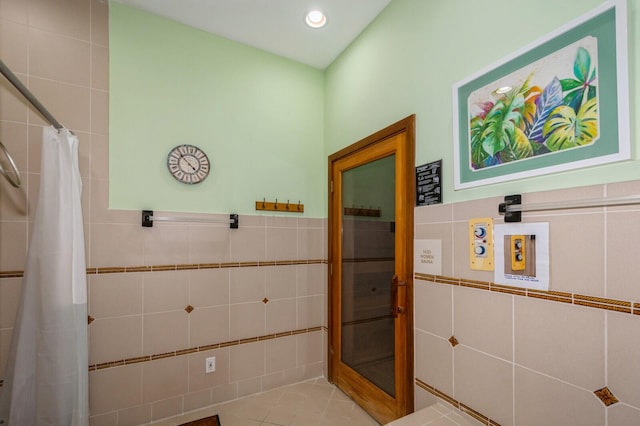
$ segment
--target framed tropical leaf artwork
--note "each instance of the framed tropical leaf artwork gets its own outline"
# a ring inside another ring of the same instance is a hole
[[[630,145],[626,13],[626,0],[614,0],[583,16],[484,70],[454,85],[453,89],[454,121],[455,190],[630,159]]]

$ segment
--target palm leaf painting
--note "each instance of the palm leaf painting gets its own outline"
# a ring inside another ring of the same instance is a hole
[[[590,99],[581,106],[577,114],[572,107],[564,105],[558,107],[553,110],[545,124],[543,130],[543,134],[547,136],[546,145],[552,151],[558,151],[564,149],[591,144],[598,135],[598,128],[597,123],[598,119],[596,98]]]
[[[502,95],[493,94],[495,99],[475,105],[469,121],[471,165],[473,171],[594,143],[598,137],[598,101],[596,83],[596,67],[588,50],[583,47],[578,47],[573,64],[573,76],[569,78],[554,77],[543,89],[533,84],[534,72],[521,85]]]
[[[574,63],[574,79],[565,79],[561,80],[562,89],[565,94],[564,103],[574,109],[576,113],[586,101],[595,97],[596,88],[592,84],[596,77],[596,69],[591,67],[591,57],[587,50],[580,46],[577,53],[576,59]]]

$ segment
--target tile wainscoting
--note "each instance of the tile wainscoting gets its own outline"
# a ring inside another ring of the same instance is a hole
[[[89,308],[91,424],[135,424],[148,422],[285,385],[325,375],[326,329],[325,321],[326,299],[326,259],[282,259],[271,261],[252,261],[88,268]],[[2,346],[7,350],[11,332],[11,325],[20,292],[23,271],[0,272],[5,341]],[[204,359],[211,356],[217,357],[216,372],[204,374]]]
[[[441,240],[442,246],[442,266],[440,275],[414,275],[416,379],[426,386],[415,386],[417,411],[438,401],[474,411],[485,425],[489,421],[505,426],[563,425],[624,426],[639,424],[640,414],[640,367],[633,357],[640,349],[640,286],[636,285],[640,267],[633,242],[640,238],[640,205],[561,209],[523,213],[523,223],[549,223],[549,292],[495,284],[493,271],[472,270],[469,265],[469,220],[490,217],[496,225],[504,223],[498,211],[502,196],[483,199],[415,208],[415,239]],[[523,194],[523,204],[572,200],[585,200],[634,196],[640,193],[640,180],[610,184]]]

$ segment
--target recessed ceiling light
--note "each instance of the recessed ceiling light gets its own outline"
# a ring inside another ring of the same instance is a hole
[[[308,13],[305,20],[308,26],[315,28],[319,28],[323,27],[326,23],[326,16],[322,12],[317,10],[313,10]]]

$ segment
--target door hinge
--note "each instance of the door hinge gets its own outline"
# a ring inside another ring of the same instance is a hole
[[[334,190],[333,188],[334,184],[333,186],[333,181],[331,181],[330,184],[330,191],[332,194]]]
[[[330,274],[332,277],[333,273],[333,263],[330,263]]]

